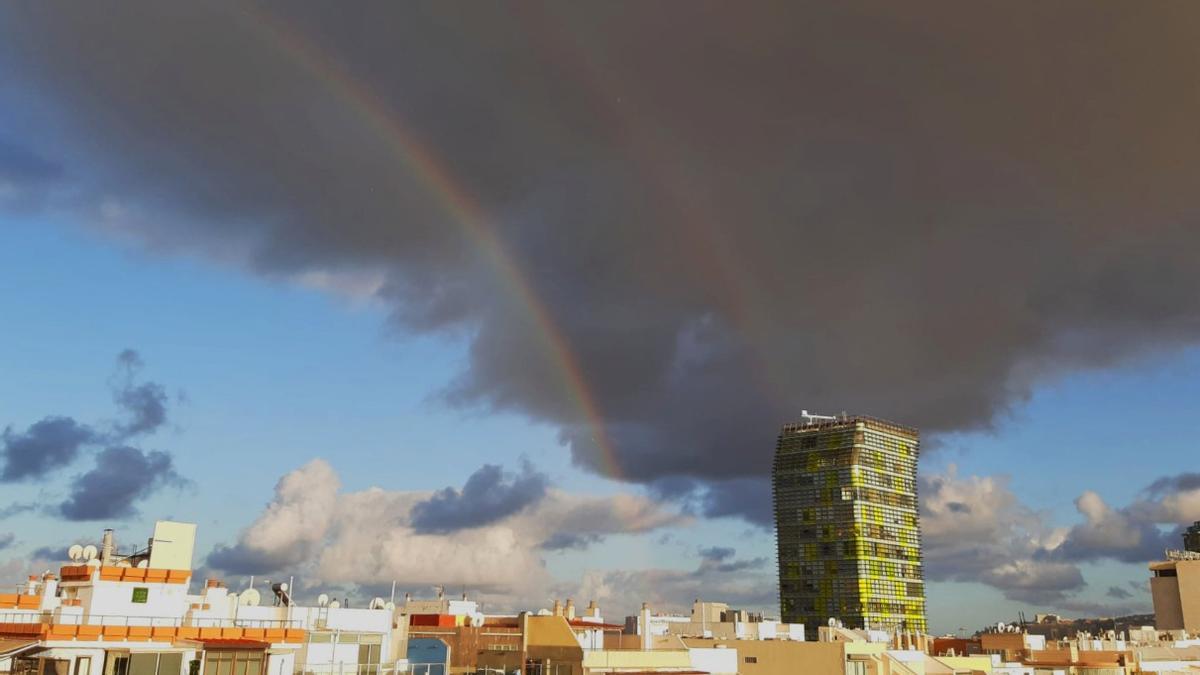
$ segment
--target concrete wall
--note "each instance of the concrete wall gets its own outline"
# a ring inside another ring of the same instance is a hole
[[[845,675],[845,643],[833,642],[816,642],[744,640],[718,640],[687,638],[683,640],[689,648],[711,648],[722,646],[738,652],[738,671],[740,675],[793,675],[800,673],[807,675]]]
[[[180,618],[188,606],[187,584],[147,583],[99,580],[94,582],[90,590],[80,588],[80,598],[88,616],[99,616],[112,615],[133,617]],[[148,588],[147,603],[134,603],[132,599],[135,588]],[[150,625],[151,621],[145,620],[141,625]],[[137,625],[137,621],[131,621],[130,625]]]
[[[689,650],[600,650],[583,652],[583,668],[603,671],[622,670],[689,669],[691,664]]]
[[[689,652],[691,661],[691,666],[693,670],[706,672],[712,675],[737,675],[739,666],[738,650],[729,648],[690,648]]]
[[[1151,582],[1151,591],[1155,617],[1155,622],[1157,630],[1176,630],[1183,629],[1184,623],[1179,591],[1178,577],[1152,577]]]
[[[1200,631],[1200,560],[1177,561],[1176,567],[1179,584],[1179,596],[1182,609],[1183,629],[1193,634]]]

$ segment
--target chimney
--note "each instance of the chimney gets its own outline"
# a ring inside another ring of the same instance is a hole
[[[650,633],[650,609],[648,603],[643,602],[641,610],[640,630],[641,634],[641,648],[645,651],[650,651],[652,643]]]
[[[553,605],[552,614],[555,616],[561,616],[563,615],[561,602],[556,598]]]
[[[42,593],[44,598],[51,598],[56,596],[57,592],[58,581],[56,575],[49,573],[45,573],[42,579]]]
[[[112,528],[106,528],[103,533],[101,550],[100,555],[101,566],[108,566],[112,564],[112,559],[115,552],[114,534]]]
[[[600,618],[600,613],[599,608],[595,601],[596,600],[591,600],[587,608],[588,616],[595,618]]]
[[[565,610],[568,621],[576,619],[576,611],[575,606],[572,599],[568,598],[566,602]]]
[[[38,587],[38,577],[35,575],[29,575],[28,577],[25,595],[37,595]]]

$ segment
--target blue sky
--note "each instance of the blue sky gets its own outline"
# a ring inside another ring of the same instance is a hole
[[[573,467],[551,428],[512,415],[455,409],[441,402],[436,394],[463,366],[463,340],[414,337],[389,326],[384,308],[289,284],[267,282],[236,270],[181,257],[154,255],[103,237],[80,225],[9,216],[0,229],[0,265],[6,272],[0,310],[7,326],[0,358],[2,423],[18,429],[50,413],[97,421],[114,416],[107,382],[115,354],[128,347],[138,350],[146,364],[145,376],[166,385],[172,397],[170,422],[151,445],[172,452],[191,486],[161,491],[140,505],[140,516],[118,524],[122,532],[136,537],[160,516],[199,520],[202,549],[234,539],[269,499],[276,479],[315,456],[331,461],[347,489],[425,490],[462,484],[465,468],[493,462],[512,467],[520,456],[530,458],[563,489],[607,495],[628,488]],[[1120,505],[1170,468],[1194,462],[1188,431],[1190,413],[1200,398],[1200,358],[1193,350],[1106,370],[1060,377],[998,420],[994,431],[946,436],[923,458],[923,472],[943,472],[952,463],[960,474],[1008,475],[1018,499],[1064,526],[1077,519],[1073,500],[1087,488]],[[590,570],[631,566],[689,568],[698,546],[729,545],[750,556],[773,556],[771,534],[729,518],[698,522],[674,531],[670,543],[658,542],[662,534],[613,537],[605,546],[547,556],[551,570],[564,581]],[[929,605],[935,628],[974,627],[1031,606],[1004,600],[997,591],[977,583],[931,583]],[[17,534],[13,555],[91,537],[102,523],[63,523],[52,516],[13,517],[0,528]],[[1101,563],[1087,566],[1087,597],[1102,603],[1105,588],[1145,578],[1143,564]],[[16,501],[62,494],[65,484],[15,486],[5,491]]]

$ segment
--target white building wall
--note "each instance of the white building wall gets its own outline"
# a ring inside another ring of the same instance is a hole
[[[113,616],[142,617],[148,619],[140,625],[151,625],[150,618],[178,619],[182,617],[188,607],[187,584],[144,583],[109,581],[95,581],[90,592],[81,594],[86,616]],[[135,588],[147,588],[147,601],[143,603],[132,602]],[[130,625],[139,625],[131,621]]]
[[[692,669],[709,673],[713,675],[735,675],[738,671],[738,653],[736,649],[724,648],[690,648],[689,653]]]

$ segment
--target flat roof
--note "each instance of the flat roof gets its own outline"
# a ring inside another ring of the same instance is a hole
[[[880,418],[863,415],[849,415],[847,416],[839,416],[835,419],[829,420],[824,419],[812,422],[796,422],[783,424],[782,433],[829,429],[853,425],[860,422],[887,428],[891,430],[919,437],[918,429]]]

